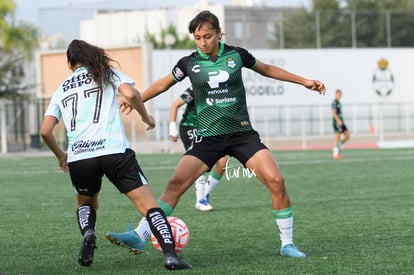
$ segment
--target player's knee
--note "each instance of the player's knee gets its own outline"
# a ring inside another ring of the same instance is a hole
[[[281,175],[277,175],[279,176],[275,176],[274,179],[275,183],[278,185],[284,185],[285,181],[284,177]]]
[[[281,175],[277,175],[279,176],[275,176],[268,182],[269,186],[273,193],[274,192],[278,193],[281,192],[285,192],[285,180],[283,176]]]

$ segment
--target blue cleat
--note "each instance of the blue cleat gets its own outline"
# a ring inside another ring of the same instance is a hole
[[[119,246],[129,249],[132,253],[136,254],[140,254],[144,251],[145,247],[145,241],[141,240],[141,239],[134,230],[132,230],[122,233],[116,233],[110,232],[105,234],[106,239],[107,239],[112,243]]]
[[[280,249],[280,255],[282,256],[298,258],[306,258],[306,254],[297,249],[293,243],[286,245]]]

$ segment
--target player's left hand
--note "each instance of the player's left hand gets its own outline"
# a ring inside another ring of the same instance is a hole
[[[149,126],[145,129],[147,130],[150,130],[154,128],[155,128],[155,122],[154,118],[150,115],[147,115],[149,116],[145,119],[142,119],[144,123],[145,123]]]

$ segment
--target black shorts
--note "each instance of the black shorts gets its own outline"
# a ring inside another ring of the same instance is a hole
[[[68,163],[72,183],[78,194],[83,195],[92,196],[100,191],[102,183],[102,179],[104,175],[108,178],[121,193],[127,193],[147,183],[147,181],[137,161],[134,150],[128,149],[124,153],[114,154],[76,161]]]
[[[199,137],[184,155],[191,155],[198,158],[206,164],[210,170],[219,159],[224,156],[227,155],[234,157],[240,161],[245,166],[246,162],[258,151],[264,149],[268,149],[261,141],[257,132],[253,130],[249,131],[216,136],[206,137]]]
[[[188,149],[192,144],[194,139],[196,139],[197,135],[197,131],[195,127],[191,126],[184,126],[180,125],[179,130],[180,139],[182,140],[185,150],[189,150]]]
[[[334,132],[337,133],[343,133],[348,130],[345,124],[344,124],[341,126],[339,126],[335,121],[333,124]]]

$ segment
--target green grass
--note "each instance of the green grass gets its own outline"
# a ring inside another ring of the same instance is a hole
[[[188,224],[191,234],[189,246],[179,254],[195,268],[185,274],[412,274],[413,230],[414,201],[413,196],[413,171],[414,149],[389,150],[347,150],[343,160],[332,160],[330,151],[276,152],[275,156],[281,167],[291,199],[295,221],[295,244],[309,256],[305,259],[291,259],[278,256],[279,239],[270,209],[270,198],[264,186],[255,179],[248,179],[242,176],[228,180],[224,177],[212,196],[211,203],[215,208],[213,212],[201,213],[194,209],[194,187],[184,194],[174,213]],[[77,260],[80,238],[76,217],[76,203],[69,176],[61,173],[53,157],[22,157],[0,157],[1,218],[0,223],[0,273],[7,274],[163,274],[171,273],[163,269],[163,256],[148,243],[146,251],[141,255],[129,254],[126,249],[116,247],[105,240],[104,235],[106,231],[123,231],[130,222],[134,227],[141,217],[131,203],[105,179],[100,197],[100,207],[98,211],[98,240],[94,263],[90,268],[79,267]],[[156,194],[161,193],[180,156],[181,155],[141,155],[138,159]],[[235,159],[231,159],[230,166],[239,166]]]

